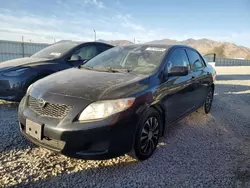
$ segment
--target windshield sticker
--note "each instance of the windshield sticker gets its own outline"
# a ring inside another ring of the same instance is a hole
[[[62,54],[60,53],[52,52],[50,55],[58,57]]]
[[[145,49],[148,51],[157,51],[162,52],[166,50],[165,48],[149,47]]]

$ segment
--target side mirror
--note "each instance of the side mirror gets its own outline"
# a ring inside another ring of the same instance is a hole
[[[81,59],[82,58],[78,55],[75,54],[71,56],[70,61],[80,61]]]
[[[176,66],[172,67],[168,73],[168,76],[184,76],[188,75],[188,67],[186,66]]]

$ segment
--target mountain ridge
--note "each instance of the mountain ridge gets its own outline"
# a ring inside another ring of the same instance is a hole
[[[187,45],[192,47],[196,49],[203,54],[205,54],[210,52],[216,47],[223,47],[224,49],[224,54],[226,58],[243,58],[250,59],[250,48],[239,45],[237,45],[233,43],[227,42],[220,42],[213,40],[205,38],[197,39],[190,38],[188,39],[179,41],[177,40],[165,38],[165,39],[158,40],[154,40],[146,43],[147,44],[157,43],[162,44],[178,44]],[[133,42],[126,40],[115,40],[107,41],[101,39],[97,41],[108,43],[114,45],[119,45],[123,46],[125,45],[134,44]]]
[[[185,40],[180,41],[169,39],[156,40],[148,42],[146,43],[159,43],[159,42],[163,44],[178,44],[187,45],[192,47],[196,49],[203,54],[211,52],[215,47],[223,47],[224,49],[224,55],[228,58],[245,58],[250,57],[250,48],[245,47],[243,46],[237,45],[233,43],[227,42],[219,42],[209,39],[205,38],[199,39],[194,39],[190,38]]]

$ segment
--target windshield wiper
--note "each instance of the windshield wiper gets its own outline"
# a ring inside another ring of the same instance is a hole
[[[125,73],[129,73],[133,70],[122,68],[115,68],[109,67],[109,69],[113,72]]]
[[[133,70],[121,68],[116,68],[108,67],[98,66],[92,67],[84,65],[81,65],[77,68],[83,68],[89,70],[103,71],[106,72],[121,73],[129,73]]]
[[[118,72],[119,73],[128,73],[132,71],[132,70],[121,68],[106,67],[102,67],[96,66],[98,67],[93,67],[93,69],[100,71],[113,72],[114,73]]]
[[[83,65],[79,65],[78,67],[79,69],[82,68],[89,70],[93,70],[94,68],[89,66]]]

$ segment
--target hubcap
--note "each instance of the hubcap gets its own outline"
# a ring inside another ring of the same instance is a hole
[[[142,131],[140,142],[140,146],[142,153],[146,154],[150,154],[155,148],[157,146],[159,135],[159,123],[156,117],[150,117],[144,124]]]

